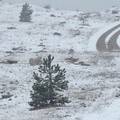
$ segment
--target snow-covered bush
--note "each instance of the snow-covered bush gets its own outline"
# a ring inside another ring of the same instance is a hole
[[[86,14],[80,14],[79,19],[82,23],[82,25],[87,25],[88,23],[89,14],[85,13]]]
[[[41,57],[37,57],[35,58],[31,58],[29,59],[29,63],[31,66],[40,65],[42,62],[42,58]]]
[[[64,104],[69,102],[68,97],[66,97],[62,94],[62,90],[63,91],[68,89],[68,81],[65,80],[65,73],[66,73],[65,69],[61,69],[59,65],[52,65],[52,63],[54,59],[55,58],[50,55],[48,57],[43,59],[42,64],[39,66],[38,73],[36,73],[34,72],[33,78],[34,76],[35,81],[34,85],[32,87],[31,95],[32,101],[28,103],[30,104],[28,105],[32,106],[34,109],[38,109],[44,107],[60,105]]]
[[[25,3],[23,6],[22,10],[19,17],[21,19],[18,21],[23,22],[31,22],[31,16],[33,12],[33,11],[29,5],[28,3]]]

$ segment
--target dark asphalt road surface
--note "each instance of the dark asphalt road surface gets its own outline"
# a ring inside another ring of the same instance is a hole
[[[112,36],[111,37],[109,40],[108,45],[108,50],[111,51],[120,51],[120,48],[117,43],[118,38],[120,34],[120,30],[118,31]]]

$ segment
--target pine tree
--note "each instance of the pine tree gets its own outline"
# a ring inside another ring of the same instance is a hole
[[[63,91],[68,89],[68,81],[65,80],[65,73],[66,73],[65,69],[61,69],[59,65],[60,64],[54,65],[52,65],[52,63],[54,59],[55,58],[50,55],[48,57],[43,59],[42,63],[39,67],[38,69],[38,73],[36,73],[34,72],[33,76],[35,80],[35,82],[33,86],[32,87],[31,95],[32,101],[28,103],[32,106],[32,107],[36,109],[44,107],[52,106],[57,105],[61,105],[69,102],[68,97],[65,97],[62,93]]]
[[[33,12],[33,11],[29,5],[28,3],[25,3],[23,6],[22,10],[19,17],[21,19],[18,21],[23,22],[31,22],[31,16]]]

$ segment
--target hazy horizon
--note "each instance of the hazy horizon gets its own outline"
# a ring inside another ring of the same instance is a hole
[[[119,3],[120,5],[120,1],[118,0],[94,0],[90,1],[86,0],[33,0],[35,1],[31,0],[17,0],[18,3],[18,1],[21,2],[28,2],[36,4],[43,6],[48,5],[48,3],[51,7],[59,9],[73,10],[77,10],[77,9],[85,11],[97,11],[110,8],[113,6],[120,6]],[[16,0],[15,0],[5,0],[3,1],[13,2],[11,1],[16,2]]]

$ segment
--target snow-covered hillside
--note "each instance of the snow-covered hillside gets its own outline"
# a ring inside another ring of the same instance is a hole
[[[91,44],[96,45],[95,36],[92,40],[92,36],[98,33],[106,26],[110,26],[116,21],[116,17],[112,14],[111,10],[99,13],[84,13],[80,11],[62,11],[51,9],[46,9],[39,6],[31,5],[34,12],[31,23],[23,23],[19,22],[19,17],[22,6],[22,4],[8,4],[2,2],[0,5],[0,120],[119,120],[119,114],[118,110],[120,105],[120,74],[119,61],[120,61],[118,53],[113,53],[99,54],[94,48],[96,47],[91,48],[92,52],[88,49]],[[65,67],[67,72],[66,78],[69,82],[69,89],[66,94],[70,97],[71,102],[65,106],[54,108],[48,108],[35,111],[29,111],[30,106],[27,104],[30,100],[30,93],[31,87],[33,83],[32,72],[39,66],[30,66],[29,61],[30,58],[34,58],[39,56],[44,57],[49,54],[55,55],[55,63],[59,63],[63,67]],[[82,24],[80,17],[84,14],[88,15],[86,23]],[[9,64],[5,61],[14,60],[18,62],[17,64]],[[2,99],[4,95],[8,95],[11,97],[6,99]],[[89,66],[82,65],[81,62],[83,62]],[[72,57],[74,60],[69,59]]]

